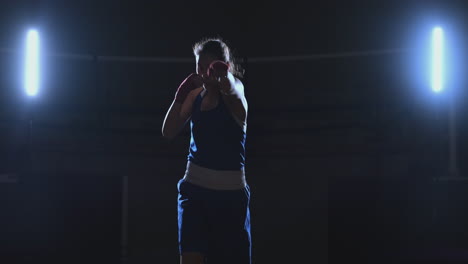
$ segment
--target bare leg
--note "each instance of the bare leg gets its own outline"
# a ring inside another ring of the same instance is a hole
[[[204,264],[204,255],[198,252],[185,252],[187,253],[183,253],[180,257],[180,264]]]

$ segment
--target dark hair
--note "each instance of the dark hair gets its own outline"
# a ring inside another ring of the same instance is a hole
[[[244,74],[245,70],[241,67],[236,58],[234,58],[232,50],[229,47],[220,37],[215,38],[205,38],[198,42],[193,45],[193,51],[195,56],[199,56],[205,54],[209,54],[213,56],[222,61],[230,63],[230,72],[237,77],[242,78]]]

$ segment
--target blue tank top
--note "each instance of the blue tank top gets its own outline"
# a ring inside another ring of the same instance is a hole
[[[193,106],[190,124],[191,130],[191,137],[188,158],[189,161],[203,167],[215,170],[239,170],[244,168],[245,164],[245,148],[246,134],[241,127],[235,120],[224,103],[221,96],[218,101],[218,105],[213,109],[206,111],[200,111],[202,99],[201,93],[196,98]]]

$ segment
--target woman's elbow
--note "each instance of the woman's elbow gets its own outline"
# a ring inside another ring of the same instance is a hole
[[[163,137],[164,138],[168,140],[173,140],[175,137],[176,136],[175,133],[173,133],[167,129],[165,129],[164,126],[161,132]]]

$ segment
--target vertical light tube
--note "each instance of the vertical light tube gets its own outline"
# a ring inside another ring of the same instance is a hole
[[[39,33],[35,30],[29,30],[27,34],[26,41],[25,64],[25,74],[24,78],[25,92],[30,96],[34,96],[38,93],[39,89]]]
[[[444,71],[443,73],[444,67],[444,33],[442,27],[435,27],[432,32],[432,90],[437,93],[442,91],[444,87],[443,88],[444,80]]]

